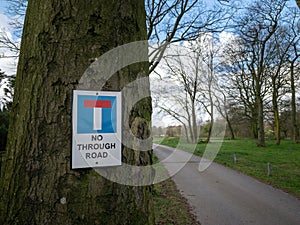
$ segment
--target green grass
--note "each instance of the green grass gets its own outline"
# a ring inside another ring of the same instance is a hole
[[[154,205],[155,220],[155,224],[160,225],[201,225],[197,221],[195,216],[191,213],[191,209],[186,199],[181,195],[174,182],[170,179],[164,181],[154,185],[153,197]],[[157,162],[158,158],[154,155],[154,161]]]
[[[186,199],[181,195],[176,187],[175,183],[170,179],[162,182],[154,185],[154,192],[153,196],[154,200],[155,224],[160,225],[196,225],[201,224],[196,221],[195,216],[191,213],[191,209]]]
[[[287,140],[282,141],[281,145],[276,145],[275,141],[266,141],[267,147],[257,147],[255,140],[245,139],[247,140],[234,140],[232,141],[228,140],[224,141],[218,154],[214,161],[240,171],[267,183],[275,187],[280,188],[300,198],[300,144],[295,144]],[[163,140],[156,140],[154,142],[173,147],[176,147],[178,142],[178,138],[166,138]],[[196,147],[194,154],[201,156],[205,150],[207,144],[203,143],[199,143]],[[191,144],[184,143],[186,144],[181,144],[180,148],[187,151],[192,151]],[[268,161],[271,165],[271,175],[268,177],[267,166]],[[235,153],[237,158],[237,162],[235,165],[233,158]]]

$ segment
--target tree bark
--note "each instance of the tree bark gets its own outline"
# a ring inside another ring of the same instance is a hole
[[[258,133],[257,146],[262,147],[266,146],[265,145],[265,140],[264,123],[264,117],[263,102],[262,98],[259,94],[258,96],[256,96],[258,104],[257,103],[258,108],[257,110],[258,114],[257,119],[257,125]],[[256,92],[259,93],[260,93],[260,91]]]
[[[135,41],[147,39],[144,6],[143,1],[136,0],[126,1],[118,1],[92,0],[88,1],[70,0],[29,0],[24,27],[11,120],[8,137],[7,152],[3,161],[0,184],[0,224],[119,224],[154,224],[152,204],[152,186],[133,187],[121,185],[105,179],[91,169],[70,170],[72,90],[77,88],[79,79],[94,59],[116,46]],[[139,74],[143,73],[148,76],[148,62],[129,66],[120,73],[115,74],[106,86],[106,90],[121,90],[126,84],[135,80]],[[143,152],[136,157],[134,151],[123,147],[123,161],[131,165],[150,164],[152,152]],[[145,118],[150,124],[151,112],[151,103],[150,98],[142,101],[132,109],[131,120],[132,129],[135,129],[133,122],[136,117]],[[138,136],[142,137],[149,135],[149,130],[144,127]]]
[[[291,90],[291,113],[292,131],[292,139],[293,143],[298,143],[299,141],[299,133],[297,123],[297,116],[296,97],[295,79],[294,68],[294,61],[292,61],[291,64],[290,68]]]
[[[278,97],[274,96],[275,95],[277,94],[273,93],[273,98],[272,97],[273,105],[273,110],[275,126],[275,134],[276,144],[279,145],[280,145],[281,140],[280,133],[281,133],[280,130],[281,130],[280,127],[280,123],[279,112],[277,98]],[[273,91],[275,91],[274,89]]]
[[[195,103],[196,102],[192,101],[192,133],[193,131],[192,136],[192,143],[197,143],[198,139],[197,124],[196,116]]]
[[[230,134],[230,139],[233,140],[235,139],[234,129],[233,128],[227,112],[226,110],[225,115],[225,117],[228,127]]]
[[[279,88],[276,83],[276,81],[279,82],[276,78],[278,76],[275,76],[271,78],[272,80],[272,88],[273,86],[272,95],[272,103],[274,119],[275,130],[275,134],[276,144],[279,145],[280,145],[281,139],[281,133],[280,120],[279,115],[278,98],[278,92]]]

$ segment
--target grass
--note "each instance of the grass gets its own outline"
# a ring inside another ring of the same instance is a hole
[[[295,144],[287,140],[282,141],[281,145],[276,145],[275,141],[270,140],[266,142],[267,147],[257,147],[255,140],[245,139],[247,140],[228,140],[224,141],[216,158],[214,161],[240,171],[256,178],[273,186],[284,190],[300,198],[300,144]],[[178,138],[166,138],[162,140],[156,140],[156,143],[176,147],[178,142]],[[197,155],[202,156],[206,147],[206,143],[198,143],[194,152]],[[187,151],[191,151],[191,144],[186,143],[181,145],[180,148]],[[269,162],[271,166],[271,175],[268,175],[267,165]],[[237,162],[234,164],[234,154],[236,154]]]
[[[153,194],[154,204],[155,220],[155,224],[160,225],[201,225],[197,221],[195,216],[191,213],[191,209],[186,199],[181,195],[174,182],[170,179],[164,181],[154,185],[154,190]],[[154,161],[158,160],[154,156]]]
[[[176,187],[175,183],[170,179],[162,182],[155,185],[154,190],[154,207],[156,224],[161,225],[195,225],[200,224],[196,219],[194,215],[191,213],[191,209],[187,201],[180,193]]]

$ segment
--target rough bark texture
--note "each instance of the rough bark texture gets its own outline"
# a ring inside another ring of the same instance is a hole
[[[88,1],[76,0],[29,0],[23,35],[10,128],[8,142],[7,153],[3,162],[0,184],[0,224],[73,224],[154,224],[151,192],[153,187],[133,187],[120,185],[109,181],[103,178],[92,169],[78,170],[70,170],[71,138],[71,116],[72,90],[76,88],[80,78],[94,58],[119,45],[133,41],[146,39],[145,15],[143,1],[137,0],[124,1],[114,0],[92,0]],[[149,65],[145,64],[130,66],[110,80],[106,90],[119,90],[129,82],[135,80],[139,72],[147,73]],[[137,117],[145,118],[149,122],[151,115],[151,103],[149,99],[141,102],[132,111],[132,121]],[[134,152],[127,149],[123,153],[126,161],[134,165],[151,163],[151,153],[139,154],[138,158],[134,157]],[[140,137],[147,136],[150,132],[143,128]]]
[[[290,71],[291,89],[291,113],[292,131],[292,139],[293,143],[298,143],[299,141],[299,132],[297,124],[297,116],[296,97],[295,77],[294,70],[294,62],[291,62]]]
[[[266,146],[265,145],[265,140],[264,123],[264,119],[263,102],[262,98],[259,94],[258,96],[256,96],[258,104],[258,108],[257,110],[258,114],[257,121],[257,127],[258,133],[257,131],[258,136],[257,141],[257,146],[262,147]],[[256,92],[259,93],[261,92]]]
[[[272,99],[273,111],[275,127],[275,134],[276,144],[279,145],[281,141],[281,134],[280,123],[280,119],[278,103],[278,89],[274,88],[277,86],[275,85],[272,86],[274,87]]]

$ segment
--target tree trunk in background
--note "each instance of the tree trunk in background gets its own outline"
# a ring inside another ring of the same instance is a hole
[[[262,147],[266,146],[265,145],[265,140],[264,123],[264,117],[263,102],[262,98],[259,94],[258,96],[256,96],[258,104],[257,103],[258,108],[257,110],[258,114],[257,119],[257,127],[258,131],[257,146]],[[259,93],[260,93],[260,91],[256,92]]]
[[[292,139],[293,143],[298,143],[299,139],[299,133],[297,123],[297,115],[296,98],[296,91],[295,82],[294,65],[294,61],[292,61],[291,64],[290,68],[291,90],[291,113],[292,131]]]
[[[198,141],[197,123],[196,112],[195,107],[195,103],[196,102],[192,101],[192,143],[197,143]]]
[[[278,89],[279,89],[276,84],[276,79],[272,78],[272,88],[273,86],[272,95],[272,102],[273,112],[275,127],[275,134],[276,144],[279,145],[281,141],[281,137],[280,120],[279,112],[278,101]]]
[[[91,169],[70,170],[72,92],[77,86],[79,80],[94,58],[98,57],[112,48],[129,42],[146,39],[146,29],[144,5],[143,1],[138,0],[124,1],[115,1],[93,0],[88,1],[70,0],[29,0],[22,41],[13,107],[6,154],[3,163],[0,184],[0,224],[62,224],[66,225],[81,224],[154,224],[152,204],[152,187],[148,186],[138,187],[125,186],[106,180]],[[127,67],[124,71],[115,75],[106,86],[106,90],[120,90],[128,83],[134,81],[141,72],[148,74],[148,62]],[[146,152],[134,158],[134,150],[126,149],[123,153],[124,160],[130,165],[151,164],[151,152]],[[151,120],[151,100],[147,99],[136,105],[132,111],[132,122],[136,116]],[[149,135],[149,130],[144,127],[141,137]]]
[[[276,100],[274,96],[273,98],[273,110],[275,126],[275,134],[276,144],[279,145],[280,145],[281,139],[280,123],[279,112],[278,106],[277,99]]]
[[[225,115],[225,117],[227,124],[230,134],[230,139],[233,140],[235,139],[234,129],[233,128],[228,114],[226,110]]]

